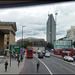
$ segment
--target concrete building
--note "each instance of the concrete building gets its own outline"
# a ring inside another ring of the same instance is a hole
[[[3,51],[5,50],[3,49],[9,49],[9,45],[11,44],[15,44],[15,32],[17,31],[16,24],[15,22],[0,22],[0,52]]]
[[[54,43],[54,49],[61,48],[72,48],[72,40],[55,40]]]
[[[71,29],[67,30],[67,34],[65,40],[70,40],[75,41],[75,26],[71,26]]]
[[[47,44],[49,42],[53,44],[54,44],[54,40],[56,40],[56,24],[54,18],[52,14],[48,15],[47,25],[46,29],[47,27],[46,32],[46,38]]]
[[[28,41],[32,42],[34,46],[38,46],[38,42],[39,43],[43,46],[47,45],[46,44],[45,40],[41,38],[37,38],[29,37],[25,39],[23,39],[23,42]],[[17,41],[17,44],[21,44],[22,43],[22,39],[21,39]]]

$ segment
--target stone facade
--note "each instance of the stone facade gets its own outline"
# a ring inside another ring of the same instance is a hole
[[[15,32],[17,31],[16,24],[15,22],[0,22],[0,50],[4,51],[5,49],[9,49],[9,45],[12,44],[12,45],[15,44]]]

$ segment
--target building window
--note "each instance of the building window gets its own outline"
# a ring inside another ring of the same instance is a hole
[[[73,33],[75,36],[75,31]]]
[[[8,46],[7,49],[9,48]]]
[[[9,42],[6,43],[9,44]]]
[[[71,32],[69,30],[67,33],[67,37],[70,37],[71,36]]]

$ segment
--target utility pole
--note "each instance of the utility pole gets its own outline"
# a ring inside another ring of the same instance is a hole
[[[55,36],[56,34],[56,29],[57,21],[57,17],[58,13],[56,11],[55,13]],[[55,38],[56,40],[56,35]]]
[[[27,27],[26,26],[22,26],[22,45],[23,43],[23,27]],[[22,46],[23,48],[23,45]]]
[[[57,26],[57,17],[58,13],[56,11],[55,13],[55,23]]]

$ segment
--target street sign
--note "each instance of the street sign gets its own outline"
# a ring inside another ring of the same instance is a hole
[[[9,54],[20,54],[20,45],[10,45]]]
[[[23,54],[23,48],[20,49],[20,54]]]
[[[20,52],[23,52],[23,48],[22,49],[21,47]]]

